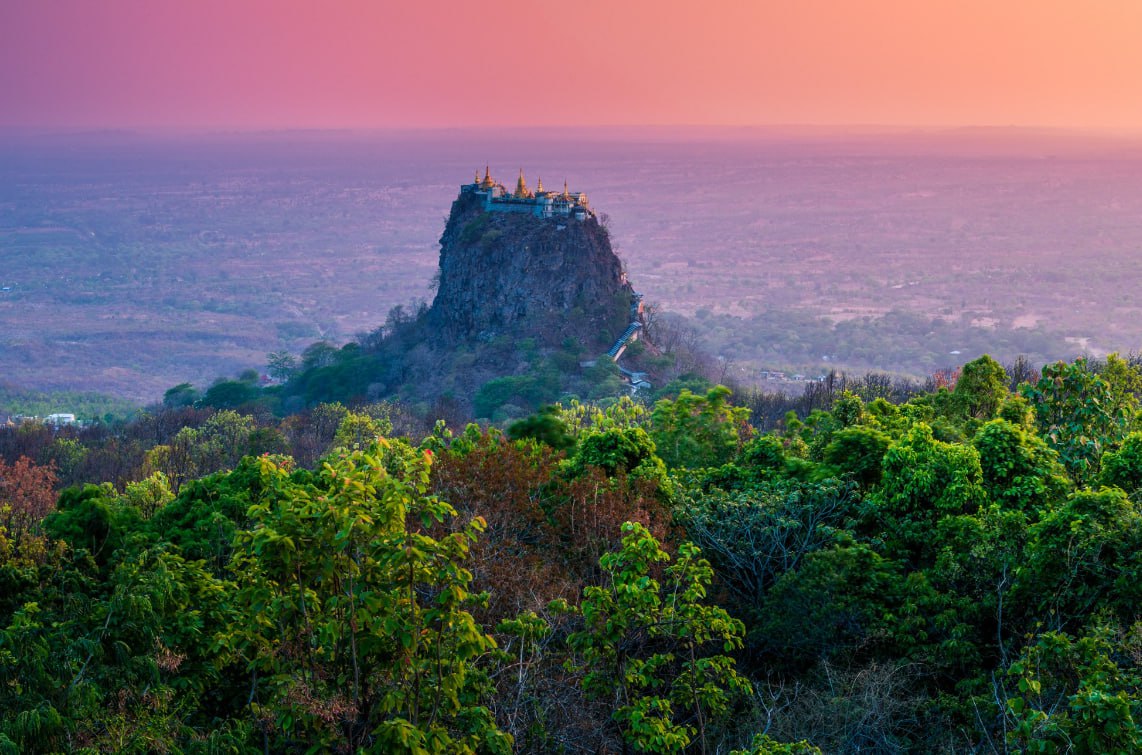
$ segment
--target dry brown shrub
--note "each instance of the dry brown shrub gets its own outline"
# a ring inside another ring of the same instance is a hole
[[[52,466],[38,466],[22,455],[14,464],[8,464],[0,458],[0,528],[4,528],[12,539],[18,539],[23,533],[38,532],[40,521],[54,509],[57,497],[57,477]]]

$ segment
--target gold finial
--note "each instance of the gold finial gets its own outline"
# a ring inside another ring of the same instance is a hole
[[[475,171],[475,176],[474,183],[478,185],[480,182],[480,175],[477,167]]]
[[[521,167],[514,196],[517,198],[530,198],[532,195],[531,191],[527,187],[522,168]]]
[[[544,190],[541,177],[539,177],[537,182],[536,195],[544,193]]]
[[[495,183],[490,175],[490,167],[486,164],[484,177],[480,184],[481,188],[489,189],[493,187]]]

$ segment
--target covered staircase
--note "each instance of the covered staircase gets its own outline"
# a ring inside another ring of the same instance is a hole
[[[616,341],[614,345],[608,350],[607,355],[616,361],[620,358],[628,343],[632,340],[637,340],[634,335],[643,327],[641,322],[632,322],[623,333]]]

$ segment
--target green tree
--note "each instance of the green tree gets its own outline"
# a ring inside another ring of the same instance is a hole
[[[841,528],[855,512],[857,501],[853,484],[834,480],[812,483],[781,479],[759,483],[729,493],[716,488],[708,491],[691,491],[679,508],[679,516],[690,538],[712,560],[721,584],[730,591],[737,603],[754,609],[763,602],[765,594],[784,573],[798,568],[809,553],[834,544],[845,536]]]
[[[337,360],[338,350],[336,346],[326,341],[317,341],[306,348],[301,354],[301,367],[305,370],[313,370],[333,365]]]
[[[383,439],[366,449],[340,452],[325,462],[317,476],[292,474],[271,459],[260,459],[270,494],[250,506],[251,529],[238,535],[231,569],[242,581],[234,602],[240,618],[220,640],[247,662],[255,694],[252,715],[274,722],[266,732],[280,750],[294,746],[366,748],[385,753],[465,753],[510,751],[510,738],[498,731],[487,708],[481,705],[475,661],[496,646],[465,609],[477,598],[468,592],[472,575],[461,565],[484,522],[478,518],[439,540],[427,534],[428,528],[456,515],[451,506],[427,494],[432,453],[410,453]]]
[[[284,382],[288,380],[296,374],[299,366],[298,361],[293,355],[286,351],[276,351],[267,354],[267,363],[270,376],[279,381]]]
[[[1132,641],[1105,629],[1097,629],[1077,639],[1064,633],[1048,632],[1026,647],[1017,660],[1007,669],[1008,681],[1016,686],[1006,697],[1004,714],[1008,721],[1007,744],[1017,751],[1039,753],[1080,753],[1084,755],[1127,755],[1142,751],[1142,683],[1136,665],[1122,665],[1122,658],[1140,651],[1137,634]]]
[[[985,420],[993,418],[1007,396],[1009,379],[1004,368],[988,355],[984,355],[979,358],[964,365],[960,376],[952,394],[952,399],[959,412],[970,418]]]
[[[805,448],[799,437],[790,439],[771,434],[757,436],[746,442],[733,462],[724,465],[716,471],[707,471],[706,476],[710,483],[726,489],[750,485],[758,482],[782,478],[806,480],[820,472],[816,464],[796,454]]]
[[[856,426],[844,428],[833,433],[830,441],[824,450],[823,459],[838,476],[853,480],[866,490],[880,481],[882,474],[882,462],[891,444],[891,438],[886,434],[872,427]]]
[[[631,472],[649,461],[656,460],[656,445],[642,428],[635,427],[628,429],[615,429],[589,433],[582,436],[571,462],[573,468],[580,470],[586,467],[598,467],[611,476],[621,471]]]
[[[1085,490],[1073,493],[1063,505],[1048,514],[1032,528],[1025,564],[1017,573],[1021,600],[1046,620],[1048,628],[1066,630],[1080,625],[1096,611],[1111,611],[1126,623],[1136,619],[1138,605],[1142,603],[1142,508],[1118,488],[1104,488],[1098,491]]]
[[[991,499],[1004,506],[1034,513],[1040,509],[1047,510],[1061,500],[1070,486],[1065,471],[1058,462],[1058,456],[1033,432],[1002,419],[996,419],[984,424],[972,439],[971,444],[979,454],[984,487]]]
[[[155,472],[142,480],[130,483],[126,487],[123,496],[124,503],[136,510],[143,519],[148,519],[175,498],[167,478],[162,472]]]
[[[15,611],[0,613],[0,746],[6,737],[22,752],[53,752],[76,749],[81,742],[89,751],[135,753],[181,751],[207,741],[221,746],[228,737],[221,732],[239,732],[226,746],[242,746],[241,726],[232,727],[219,719],[236,712],[226,707],[226,663],[208,640],[226,625],[228,585],[210,574],[201,562],[186,560],[162,546],[149,548],[137,530],[98,568],[85,549],[47,548],[37,558],[40,573]],[[53,529],[65,531],[64,520],[78,512],[72,502],[53,521]],[[208,729],[216,733],[200,737]]]
[[[1122,358],[1116,353],[1111,353],[1107,358],[1099,373],[1109,387],[1113,405],[1121,410],[1131,425],[1136,421],[1139,409],[1139,401],[1142,396],[1142,370],[1136,365]]]
[[[578,668],[586,672],[581,684],[589,697],[608,701],[624,742],[642,752],[664,753],[681,752],[697,738],[700,751],[706,752],[710,725],[728,714],[734,695],[750,692],[749,681],[737,674],[732,657],[708,653],[711,646],[726,652],[741,647],[744,625],[718,607],[706,605],[706,592],[713,572],[694,544],[682,543],[674,562],[663,569],[663,584],[651,576],[657,565],[671,560],[642,524],[624,523],[621,549],[599,559],[607,584],[585,588],[580,609],[585,627],[569,636],[568,643],[578,656]]]
[[[167,444],[153,447],[145,456],[144,471],[151,474],[159,472],[165,475],[173,491],[177,492],[184,483],[199,477],[222,470],[235,468],[242,457],[251,451],[251,439],[256,430],[253,418],[228,409],[215,412],[200,428],[182,427]]]
[[[1025,564],[1029,528],[1028,517],[1023,511],[993,503],[973,514],[945,517],[931,537],[939,550],[934,565],[923,574],[940,596],[924,610],[933,615],[936,631],[928,631],[941,642],[930,666],[944,668],[949,676],[968,677],[980,666],[981,658],[998,653],[1003,658],[1018,641],[1025,617],[1024,604],[1014,596],[1019,569]]]
[[[246,457],[230,473],[219,473],[191,481],[180,488],[176,497],[155,511],[148,521],[149,528],[155,536],[173,545],[188,559],[205,560],[217,575],[223,575],[232,554],[236,533],[248,526],[248,510],[254,502],[268,495],[266,491],[272,489],[272,479],[258,459]],[[130,503],[133,497],[129,495],[125,499]],[[146,490],[147,496],[156,491]]]
[[[561,412],[559,407],[555,405],[548,405],[541,408],[539,412],[509,426],[507,434],[510,439],[515,440],[526,438],[532,438],[546,444],[556,450],[565,450],[575,445],[575,438],[571,433],[567,425],[560,416]]]
[[[1116,446],[1125,434],[1129,418],[1129,407],[1123,396],[1116,400],[1114,387],[1090,368],[1085,359],[1080,358],[1069,364],[1060,361],[1044,367],[1042,377],[1035,386],[1025,385],[1021,387],[1023,394],[1034,406],[1041,435],[1056,452],[1076,483],[1087,484],[1097,476],[1099,460],[1104,450]]]
[[[251,383],[239,380],[222,380],[212,385],[206,392],[199,403],[204,406],[219,409],[234,409],[253,401],[258,398],[261,392],[259,388]]]
[[[702,397],[684,389],[675,400],[663,399],[657,402],[651,416],[651,436],[663,461],[671,468],[696,468],[722,465],[729,461],[740,451],[749,414],[749,409],[732,406],[729,402],[731,391],[723,386],[715,386]]]
[[[883,533],[889,552],[927,562],[935,552],[931,535],[942,517],[974,513],[985,500],[979,454],[970,446],[942,442],[934,439],[931,428],[921,422],[899,441],[890,447],[884,458],[881,485],[869,499],[874,535]]]
[[[42,456],[43,461],[54,468],[63,486],[73,485],[80,481],[80,472],[90,450],[77,439],[71,438],[58,437],[50,445]]]
[[[196,403],[200,398],[199,392],[191,383],[182,383],[169,389],[164,393],[163,400],[164,406],[174,408],[190,406]]]
[[[907,602],[905,578],[899,563],[886,559],[864,544],[848,542],[808,552],[797,569],[784,572],[765,594],[749,636],[750,644],[761,660],[795,670],[803,669],[818,661],[859,648],[866,653],[901,644],[912,645],[916,636],[915,620],[902,610]]]
[[[1105,453],[1102,458],[1100,482],[1104,485],[1120,487],[1136,502],[1142,503],[1142,432],[1133,432],[1126,437],[1118,450]]]
[[[732,750],[729,755],[823,755],[821,750],[805,741],[790,743],[779,742],[764,734],[759,734],[754,737],[750,746],[747,750]]]
[[[52,538],[65,541],[72,549],[85,551],[102,567],[109,567],[132,531],[137,528],[138,514],[120,505],[118,497],[110,485],[106,484],[102,486],[87,485],[82,488],[68,488],[61,492],[55,511],[43,520],[43,531]]]
[[[593,403],[582,403],[577,400],[572,399],[567,407],[560,406],[560,418],[576,437],[587,431],[601,431],[613,429],[629,429],[635,427],[644,427],[649,422],[649,414],[645,406],[632,400],[630,396],[622,396],[617,400],[601,405]]]
[[[335,448],[357,449],[366,448],[374,444],[378,438],[390,435],[392,431],[392,423],[385,418],[376,418],[364,413],[348,411],[342,419],[333,440],[333,444]]]

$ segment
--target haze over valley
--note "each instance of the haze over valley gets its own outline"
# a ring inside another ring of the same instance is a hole
[[[459,185],[487,163],[506,182],[522,167],[529,178],[584,191],[607,222],[636,289],[665,311],[687,316],[708,350],[733,362],[745,380],[762,368],[884,370],[920,375],[990,352],[1004,359],[1025,352],[1037,360],[1138,349],[1142,337],[1136,291],[1142,276],[1142,147],[1136,142],[1055,132],[742,129],[658,129],[634,138],[629,130],[587,129],[399,132],[295,132],[155,137],[120,132],[7,138],[0,154],[0,354],[8,383],[27,388],[96,390],[147,402],[182,380],[203,383],[251,367],[261,369],[270,350],[299,351],[319,338],[339,343],[380,326],[392,307],[430,298],[444,218]]]

